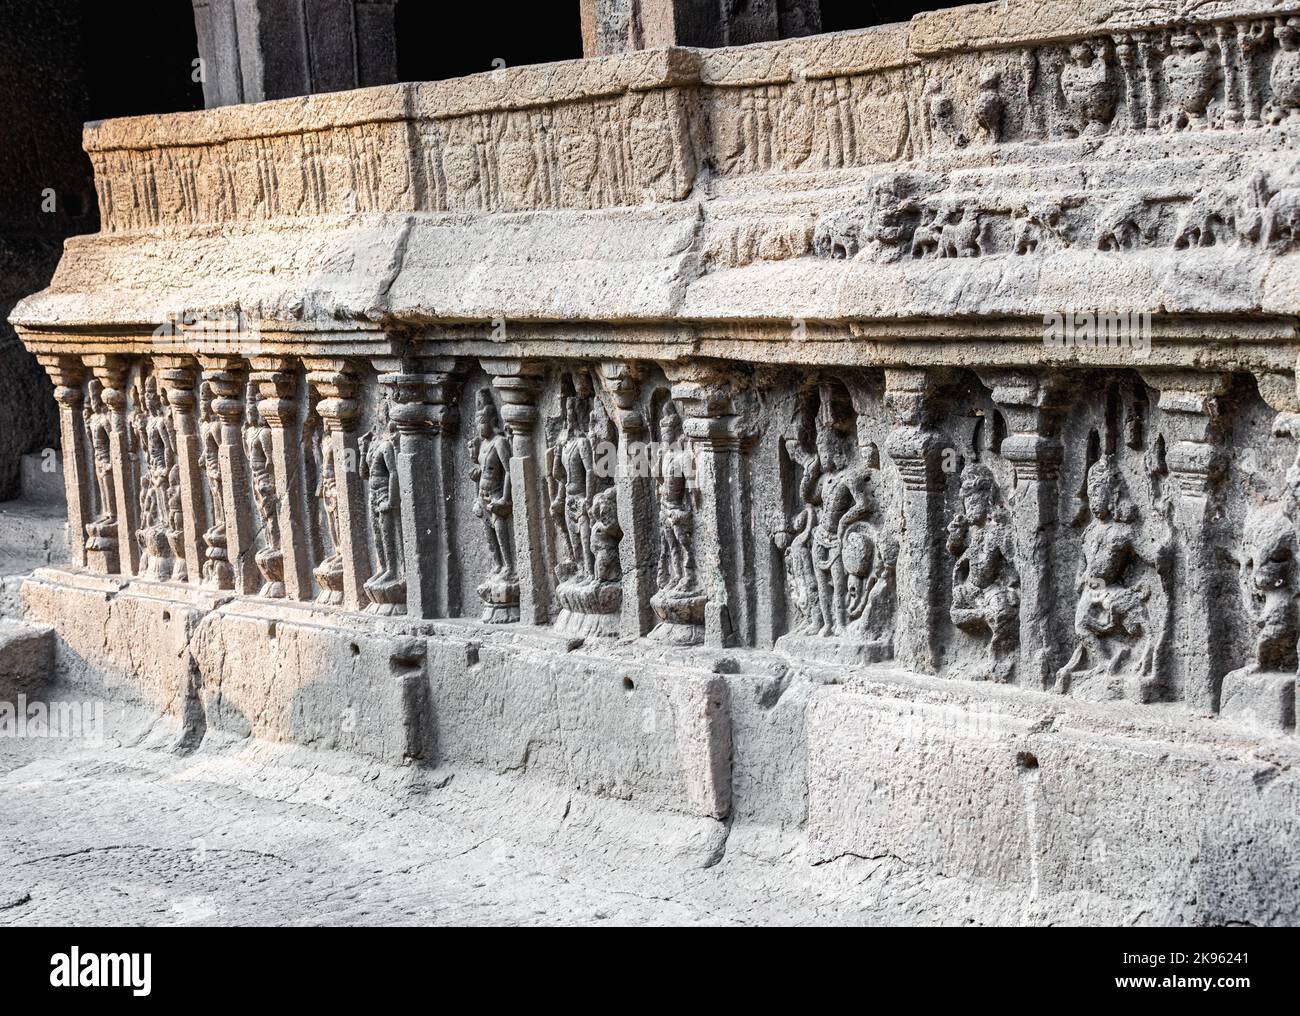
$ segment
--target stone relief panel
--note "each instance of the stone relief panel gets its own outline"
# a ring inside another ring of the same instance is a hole
[[[602,403],[588,373],[579,369],[561,380],[561,417],[548,421],[545,472],[548,509],[555,533],[555,602],[559,611],[555,623],[557,630],[574,635],[617,635],[622,602],[622,576],[619,545],[624,535],[619,523],[615,477],[617,473],[617,438],[607,410]]]
[[[882,469],[880,440],[872,440],[872,422],[860,419],[854,395],[845,384],[827,381],[803,389],[793,399],[793,411],[781,435],[782,473],[788,480],[784,517],[770,524],[771,538],[784,561],[788,633],[776,643],[794,654],[875,663],[892,658],[898,548],[889,481]]]
[[[739,642],[819,666],[903,668],[956,680],[999,682],[1091,700],[1181,704],[1277,732],[1294,729],[1298,632],[1295,518],[1300,471],[1294,446],[1298,415],[1269,406],[1280,398],[1274,381],[1163,368],[1062,376],[1030,368],[868,370],[779,367],[699,374],[643,363],[494,364],[490,375],[457,360],[427,373],[378,376],[365,362],[271,359],[187,368],[141,360],[98,363],[66,407],[80,421],[88,484],[87,566],[101,570],[124,545],[112,527],[125,505],[136,565],[124,554],[108,572],[400,617],[414,602],[410,581],[448,586],[419,616],[468,616],[486,624],[521,623],[524,596],[548,605],[541,624],[570,639],[617,637],[685,647],[705,644],[712,597],[727,596],[733,617],[756,611]],[[708,581],[721,544],[750,545],[742,589]],[[437,509],[410,539],[407,484]],[[740,468],[722,483],[708,481],[708,456],[737,455]],[[534,584],[524,589],[520,534],[541,549]],[[237,588],[246,556],[255,561],[256,583]],[[537,411],[529,442],[507,420],[529,425],[528,405]],[[455,405],[470,414],[463,434],[455,425]]]

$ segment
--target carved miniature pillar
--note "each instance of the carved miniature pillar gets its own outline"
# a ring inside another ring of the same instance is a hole
[[[1218,398],[1229,390],[1229,374],[1184,371],[1142,371],[1144,381],[1160,391],[1159,406],[1168,429],[1166,459],[1173,485],[1174,526],[1177,539],[1175,634],[1171,644],[1176,645],[1184,699],[1191,708],[1208,713],[1218,709],[1221,681],[1227,668],[1223,656],[1225,641],[1216,635],[1210,620],[1219,608],[1214,586],[1215,544],[1211,527],[1216,511],[1212,482],[1221,470],[1218,455]]]
[[[625,634],[639,636],[648,634],[656,622],[650,601],[654,591],[655,569],[653,522],[654,479],[648,470],[649,456],[636,454],[635,445],[649,440],[649,431],[638,403],[642,373],[636,364],[605,362],[600,366],[600,379],[616,405],[615,420],[618,432],[618,460],[616,480],[619,525],[625,537],[618,544],[623,585],[621,631]]]
[[[242,431],[245,409],[245,368],[238,359],[225,357],[203,357],[204,379],[210,386],[214,397],[212,407],[221,424],[219,457],[225,524],[225,551],[233,573],[233,589],[241,595],[255,595],[261,587],[261,577],[255,558],[257,546],[250,493],[249,470],[242,443]]]
[[[519,360],[484,360],[483,365],[502,401],[501,416],[513,435],[513,456],[511,462],[511,483],[514,500],[513,513],[518,576],[520,585],[520,618],[524,623],[545,624],[549,622],[551,590],[547,574],[545,550],[545,502],[534,435],[537,419],[542,365]]]
[[[337,540],[332,557],[321,564],[322,571],[332,575],[331,563],[336,563],[341,573],[342,606],[350,610],[361,610],[366,602],[363,584],[369,573],[369,556],[367,550],[364,494],[359,469],[358,425],[360,417],[357,374],[346,361],[334,359],[310,359],[305,361],[308,382],[320,396],[316,408],[324,427],[325,455],[329,458],[334,493]],[[332,595],[340,590],[328,590],[328,578],[321,577],[322,595]]]
[[[458,429],[458,414],[454,401],[463,377],[462,368],[455,361],[438,361],[428,373],[390,373],[379,379],[391,394],[391,414],[401,438],[398,460],[399,485],[402,491],[402,531],[406,552],[407,614],[414,618],[458,617],[461,611],[458,557],[452,546],[454,471],[454,455],[450,445]]]
[[[94,478],[90,475],[91,459],[87,447],[87,434],[83,420],[85,371],[78,357],[62,355],[43,355],[38,358],[55,387],[55,399],[59,406],[64,479],[67,505],[67,540],[71,564],[75,567],[86,567],[88,562],[86,548],[87,534],[86,525],[92,521],[91,488]]]
[[[181,507],[183,522],[182,543],[188,581],[194,585],[202,582],[205,551],[203,536],[206,526],[206,512],[201,475],[201,451],[196,419],[196,369],[189,357],[160,356],[155,358],[155,366],[172,411],[172,419],[179,470]]]
[[[752,574],[753,542],[747,530],[748,493],[740,463],[740,444],[731,378],[694,364],[666,368],[673,383],[672,395],[685,412],[684,434],[696,447],[696,482],[699,498],[696,516],[695,546],[700,577],[707,597],[704,614],[704,645],[713,649],[754,644],[753,584],[745,577]]]
[[[124,575],[136,575],[139,570],[139,546],[137,542],[138,508],[134,487],[133,464],[129,446],[127,380],[128,366],[121,356],[95,353],[84,360],[102,386],[102,399],[108,413],[109,433],[109,450],[112,474],[118,557],[118,570]]]
[[[290,361],[279,356],[254,359],[252,379],[258,386],[261,397],[257,409],[270,429],[274,459],[273,470],[277,488],[277,515],[279,526],[285,596],[292,600],[310,600],[314,593],[306,523],[306,505],[303,488],[301,423],[296,399],[298,379]]]
[[[1064,450],[1058,434],[1060,422],[1059,387],[1055,380],[1020,371],[979,372],[983,382],[993,390],[993,400],[1008,422],[1008,434],[1001,443],[1000,455],[1012,465],[1015,482],[1010,505],[1017,537],[1017,568],[1020,580],[1019,683],[1040,691],[1050,687],[1056,672],[1056,645],[1052,631],[1053,565],[1051,549],[1058,520],[1059,479]]]
[[[940,657],[939,641],[944,611],[942,596],[944,577],[944,495],[945,477],[942,468],[943,439],[932,428],[933,402],[938,380],[933,372],[920,369],[886,370],[886,404],[894,414],[897,425],[886,440],[886,450],[898,470],[903,484],[902,499],[903,523],[897,567],[898,610],[896,627],[895,656],[901,665],[920,673],[936,673]]]

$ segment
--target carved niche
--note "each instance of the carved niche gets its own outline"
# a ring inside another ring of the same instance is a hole
[[[784,451],[798,474],[792,508],[783,528],[772,537],[785,559],[789,596],[797,621],[791,633],[778,640],[778,647],[793,654],[872,663],[892,658],[898,542],[882,506],[879,452],[874,446],[860,447],[851,399],[834,384],[824,383],[801,394],[790,426],[782,440]]]

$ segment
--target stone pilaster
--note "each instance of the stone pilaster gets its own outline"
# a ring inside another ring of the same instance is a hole
[[[546,507],[535,433],[538,417],[538,402],[543,364],[522,360],[484,360],[482,364],[502,402],[501,414],[512,435],[511,484],[514,503],[513,515],[518,576],[520,585],[520,620],[530,624],[547,624],[550,620],[551,584],[547,574],[545,547]]]
[[[1014,493],[1009,502],[1017,539],[1017,566],[1021,591],[1018,673],[1019,683],[1037,690],[1050,688],[1059,665],[1052,626],[1054,567],[1051,551],[1058,524],[1059,482],[1064,450],[1059,436],[1061,391],[1054,379],[1024,371],[980,371],[981,380],[992,390],[994,403],[1007,419],[1008,433],[1001,444],[1001,456],[1011,464],[1015,478]]]
[[[274,459],[273,468],[275,480],[285,596],[292,600],[310,600],[313,596],[312,568],[306,535],[306,503],[303,490],[302,431],[297,396],[298,377],[291,361],[276,356],[254,359],[252,378],[259,390],[258,412],[270,429]]]
[[[741,464],[733,381],[726,372],[704,366],[668,367],[673,397],[685,413],[684,434],[696,447],[696,482],[698,493],[695,539],[698,566],[705,593],[704,645],[713,648],[753,645],[754,638],[754,614],[751,583],[753,546],[748,534],[748,490]]]
[[[453,441],[459,429],[459,415],[455,403],[463,378],[463,368],[452,360],[420,365],[428,369],[419,373],[394,373],[381,376],[381,382],[391,394],[391,414],[400,436],[398,463],[399,482],[402,492],[402,538],[406,549],[407,614],[414,618],[440,618],[461,616],[459,555],[453,547],[455,488]]]
[[[625,635],[646,636],[654,626],[655,618],[650,602],[654,592],[655,572],[655,543],[653,530],[654,478],[647,469],[648,456],[636,454],[636,446],[649,442],[649,430],[639,405],[642,373],[637,364],[606,362],[600,365],[600,379],[615,404],[614,420],[618,433],[618,460],[615,480],[620,528],[624,535],[619,545],[620,563],[624,591],[620,629]]]
[[[213,411],[221,423],[219,457],[225,525],[225,550],[233,575],[233,589],[241,595],[255,595],[262,584],[256,561],[257,546],[250,493],[249,470],[242,442],[245,402],[246,369],[239,359],[225,357],[203,357],[204,381],[213,391]]]
[[[87,447],[88,436],[83,418],[85,371],[79,357],[66,355],[44,355],[38,359],[55,387],[55,399],[59,407],[64,482],[67,505],[67,538],[70,562],[75,567],[87,567],[87,525],[92,521],[91,492],[93,482],[93,458]]]
[[[135,487],[138,478],[134,474],[128,425],[128,366],[122,357],[109,354],[95,354],[86,357],[85,361],[102,387],[101,397],[108,412],[110,461],[112,473],[117,545],[117,568],[124,575],[136,575],[139,570],[139,546],[136,538],[139,516]]]
[[[205,552],[203,534],[207,525],[207,507],[203,496],[201,450],[197,426],[197,373],[194,361],[187,357],[159,356],[154,361],[161,385],[167,394],[168,403],[171,408],[176,454],[178,459],[182,518],[182,544],[188,581],[193,584],[202,583]]]
[[[360,610],[367,604],[364,583],[369,574],[369,557],[367,549],[364,490],[360,475],[358,377],[353,367],[345,361],[334,359],[309,359],[304,362],[308,382],[320,396],[315,408],[323,423],[323,469],[328,471],[333,490],[336,532],[333,553],[321,563],[316,573],[322,588],[321,597],[333,602],[341,595],[341,606],[351,610]],[[342,588],[330,588],[336,577]]]
[[[1225,642],[1209,622],[1218,608],[1215,580],[1213,521],[1218,511],[1211,483],[1220,473],[1219,398],[1228,391],[1230,376],[1219,373],[1184,371],[1143,371],[1144,381],[1160,391],[1159,404],[1166,430],[1166,460],[1173,485],[1173,523],[1177,539],[1174,623],[1183,698],[1191,708],[1209,713],[1218,709],[1221,681],[1228,667],[1224,658]]]
[[[933,428],[933,405],[938,379],[934,372],[921,369],[887,370],[885,400],[897,423],[886,442],[886,451],[895,464],[903,484],[902,497],[903,525],[897,567],[898,612],[896,622],[895,657],[901,665],[919,673],[937,673],[940,660],[940,636],[943,624],[944,542],[944,495],[945,477],[942,467],[943,439]]]

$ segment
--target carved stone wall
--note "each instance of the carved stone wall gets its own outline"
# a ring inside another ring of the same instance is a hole
[[[88,128],[105,230],[70,244],[51,288],[21,304],[13,319],[58,386],[76,565],[130,590],[336,630],[381,623],[394,639],[448,638],[473,675],[484,652],[575,656],[574,672],[629,675],[632,658],[664,665],[687,810],[721,818],[765,764],[761,731],[792,681],[850,685],[853,694],[810,696],[805,796],[781,804],[815,823],[817,848],[854,850],[907,836],[852,805],[848,778],[905,701],[997,721],[952,735],[1015,751],[1026,794],[1051,782],[1026,744],[1049,714],[1096,733],[1120,758],[1135,723],[1153,740],[1190,744],[1241,737],[1289,759],[1296,748],[1297,317],[1297,3],[1040,3],[1030,24],[999,3],[923,16],[904,26],[718,51],[662,50],[422,85]],[[1200,788],[1152,761],[1153,782]],[[394,653],[396,675],[433,648]],[[887,770],[904,798],[918,775]],[[954,831],[954,857],[980,840]],[[1250,818],[1276,833],[1274,810]],[[913,843],[921,863],[946,864]]]

